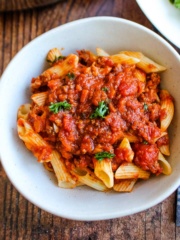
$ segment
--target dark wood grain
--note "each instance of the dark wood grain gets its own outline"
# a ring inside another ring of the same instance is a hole
[[[54,216],[40,209],[29,202],[20,195],[12,185],[8,179],[1,165],[0,166],[0,240],[7,240],[11,239],[16,240],[93,240],[163,240],[180,240],[180,228],[175,226],[175,203],[176,193],[174,193],[161,203],[147,210],[140,213],[125,217],[111,220],[90,222],[77,221],[73,221]],[[94,16],[114,16],[128,19],[143,25],[151,29],[159,34],[142,12],[134,0],[66,0],[46,7],[15,12],[4,12],[0,13],[0,76],[10,61],[21,48],[33,39],[48,30],[68,22],[78,19]]]
[[[27,9],[41,7],[53,4],[54,3],[60,1],[64,1],[62,0],[7,0],[0,0],[0,10],[1,12],[4,11],[26,10]]]

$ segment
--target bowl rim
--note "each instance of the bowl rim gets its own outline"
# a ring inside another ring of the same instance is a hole
[[[157,33],[150,29],[146,27],[139,23],[126,19],[117,17],[107,16],[93,16],[91,17],[90,17],[74,20],[70,22],[65,23],[61,25],[51,29],[43,33],[31,40],[20,49],[9,62],[0,77],[0,87],[3,80],[4,76],[10,67],[14,62],[19,55],[23,51],[36,41],[40,41],[40,39],[47,35],[56,31],[61,28],[61,29],[64,28],[75,25],[82,22],[87,22],[99,20],[102,21],[108,21],[110,20],[118,22],[122,22],[130,24],[136,27],[138,27],[142,29],[146,32],[151,34],[163,42],[167,47],[171,49],[171,50],[179,59],[180,61],[180,55],[170,43]]]
[[[81,214],[76,216],[72,214],[68,215],[69,214],[58,214],[55,212],[51,211],[43,206],[34,201],[26,194],[23,191],[13,180],[7,169],[6,169],[4,156],[2,146],[3,137],[0,134],[0,153],[1,163],[3,167],[8,178],[17,191],[23,196],[30,202],[41,209],[54,215],[68,219],[82,221],[90,221],[103,220],[117,218],[122,217],[140,212],[148,209],[161,202],[171,195],[177,188],[180,184],[180,178],[175,182],[173,184],[169,189],[159,196],[154,199],[151,203],[146,203],[142,206],[135,207],[137,209],[131,209],[124,211],[121,215],[119,212],[110,214],[103,213],[92,216],[81,217]],[[123,23],[127,23],[131,25],[142,29],[146,32],[153,35],[166,45],[176,57],[180,60],[180,56],[176,50],[164,39],[156,33],[146,27],[132,21],[121,18],[116,17],[102,16],[96,16],[94,17],[90,17],[77,20],[67,23],[63,24],[48,31],[38,36],[32,40],[23,47],[21,49],[12,59],[7,66],[4,71],[1,77],[0,86],[0,108],[3,103],[3,100],[1,92],[3,87],[6,81],[6,74],[19,56],[21,52],[28,48],[36,41],[40,41],[45,36],[57,31],[57,30],[69,27],[72,27],[77,24],[82,22],[87,23],[93,21],[114,21]],[[0,124],[1,122],[1,116],[0,118]]]

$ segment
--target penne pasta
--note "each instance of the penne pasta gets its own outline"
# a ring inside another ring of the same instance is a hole
[[[167,145],[163,145],[159,147],[160,152],[165,155],[168,156],[170,156],[170,149],[169,144],[165,144]]]
[[[158,72],[164,71],[167,69],[163,66],[158,64],[151,59],[145,56],[141,53],[140,52],[126,51],[121,51],[120,54],[124,54],[130,57],[133,57],[139,59],[139,62],[136,63],[137,67],[141,69],[147,73]]]
[[[157,142],[158,146],[158,147],[160,151],[163,155],[170,156],[170,151],[169,140],[169,136],[167,132],[162,132],[164,133],[164,136],[160,137],[162,138],[159,138]]]
[[[138,137],[135,135],[131,133],[125,132],[124,134],[123,132],[123,137],[128,139],[129,142],[133,143],[134,142],[138,142]]]
[[[48,52],[46,60],[48,60],[46,61],[50,63],[50,65],[51,65],[59,59],[62,55],[61,51],[57,48],[54,48],[52,49]]]
[[[128,179],[137,178],[148,179],[150,177],[150,173],[141,169],[141,168],[132,163],[125,163],[121,164],[119,168],[116,170],[115,175],[115,179]]]
[[[114,63],[119,64],[127,64],[131,65],[136,64],[140,61],[138,58],[131,56],[129,56],[123,53],[119,53],[121,54],[111,55],[110,58]]]
[[[167,160],[166,160],[161,152],[159,152],[158,159],[160,161],[158,161],[160,165],[163,169],[163,173],[167,175],[170,175],[172,171],[172,169],[170,165]]]
[[[130,192],[132,191],[134,186],[137,181],[137,180],[135,177],[134,179],[130,179],[120,180],[118,182],[114,184],[113,189],[118,192]]]
[[[52,166],[51,162],[43,162],[43,164],[46,170],[50,172],[54,172],[54,170]]]
[[[146,74],[144,73],[145,72],[139,69],[135,69],[134,73],[134,77],[136,78],[141,82],[145,83],[146,81]]]
[[[97,56],[109,56],[109,55],[104,49],[100,48],[96,48]]]
[[[137,64],[137,68],[138,67],[147,73],[156,72],[166,71],[165,70],[167,69],[163,66],[158,64],[147,57],[143,55],[142,56],[139,63]]]
[[[94,172],[97,177],[103,181],[105,185],[109,188],[112,188],[114,184],[114,175],[112,169],[111,161],[107,160],[109,159],[105,159],[102,161],[95,160],[93,161],[94,163]]]
[[[58,64],[48,69],[41,74],[40,77],[42,77],[46,79],[46,81],[50,80],[52,77],[53,75],[54,79],[56,77],[61,77],[67,74],[75,68],[77,67],[78,61],[78,56],[74,54],[70,54],[64,61],[56,63]]]
[[[158,141],[159,139],[167,135],[167,132],[165,131],[161,131],[160,136],[154,139],[154,143]]]
[[[166,131],[170,124],[172,120],[174,113],[174,106],[173,101],[171,96],[167,90],[161,90],[160,94],[161,102],[161,106],[162,116],[160,122],[161,126],[161,130],[164,131]]]
[[[123,160],[128,162],[132,162],[134,157],[134,153],[132,149],[129,141],[128,138],[123,138],[123,139],[120,144],[118,148],[118,150],[122,152],[124,158]]]
[[[60,155],[57,151],[53,151],[53,156],[51,162],[52,165],[56,176],[58,181],[58,186],[62,188],[72,188],[76,187],[76,181],[73,177],[69,172],[66,167],[63,160]]]
[[[17,117],[17,119],[22,118],[26,120],[27,120],[29,112],[30,112],[31,104],[24,104],[20,106],[18,110]]]
[[[107,191],[108,189],[104,183],[94,174],[95,173],[86,168],[85,169],[81,169],[74,167],[73,166],[71,172],[74,176],[75,175],[79,182],[88,186],[99,191]]]
[[[17,123],[17,127],[19,138],[24,142],[26,146],[37,158],[39,162],[46,162],[51,161],[52,157],[52,148],[47,143],[39,134],[35,133],[33,129],[29,123],[25,119],[21,118],[19,118]],[[37,150],[38,148],[38,152]]]
[[[31,98],[33,101],[35,103],[39,106],[44,106],[45,104],[46,98],[47,100],[48,93],[46,92],[39,92],[41,93],[36,93],[31,96]]]

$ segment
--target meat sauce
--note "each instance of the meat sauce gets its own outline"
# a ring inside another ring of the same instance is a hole
[[[69,162],[73,162],[80,167],[89,167],[93,168],[93,162],[94,154],[100,151],[105,151],[116,154],[111,160],[114,170],[121,164],[126,156],[126,151],[120,152],[118,147],[123,138],[124,133],[130,133],[138,137],[138,142],[132,144],[133,149],[135,156],[133,162],[140,167],[158,175],[162,170],[158,163],[158,145],[154,143],[154,139],[160,137],[161,132],[159,126],[159,120],[162,115],[158,98],[160,76],[156,73],[146,74],[134,65],[120,64],[116,64],[108,57],[95,57],[88,51],[82,50],[78,51],[79,59],[78,67],[65,76],[60,78],[55,75],[48,79],[41,77],[32,79],[32,92],[35,93],[45,91],[49,92],[45,105],[40,107],[33,103],[28,119],[35,131],[41,135],[51,146],[59,151],[64,159],[67,166]],[[55,114],[49,110],[49,104],[62,101],[66,101],[70,104],[71,108],[67,110],[62,110]],[[101,102],[105,103],[108,110],[104,117],[92,117]],[[146,77],[146,81],[140,81],[137,77],[137,72]]]

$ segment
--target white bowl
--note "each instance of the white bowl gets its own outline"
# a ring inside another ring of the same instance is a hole
[[[180,58],[176,51],[164,40],[156,34],[140,25],[126,20],[112,17],[94,17],[80,20],[63,25],[52,30],[35,39],[21,50],[10,63],[2,76],[0,94],[0,147],[2,163],[8,177],[15,187],[24,197],[37,206],[55,215],[70,219],[81,220],[98,220],[116,218],[136,213],[145,210],[162,201],[175,191],[180,183],[180,149],[179,145],[180,141],[180,93],[179,95]],[[78,49],[88,49],[94,51],[96,47],[101,47],[111,54],[116,53],[121,50],[134,50],[142,52],[159,63],[167,67],[168,70],[162,74],[163,82],[163,87],[169,90],[175,99],[175,116],[170,129],[171,139],[171,156],[168,158],[173,169],[173,173],[169,176],[152,177],[151,179],[137,183],[133,192],[120,194],[114,192],[104,193],[85,187],[81,187],[71,190],[58,188],[55,177],[46,171],[43,167],[24,146],[17,136],[16,123],[16,116],[17,110],[20,105],[29,101],[29,87],[31,78],[40,74],[45,67],[45,58],[48,50],[55,47],[64,48],[64,55],[74,52]]]

